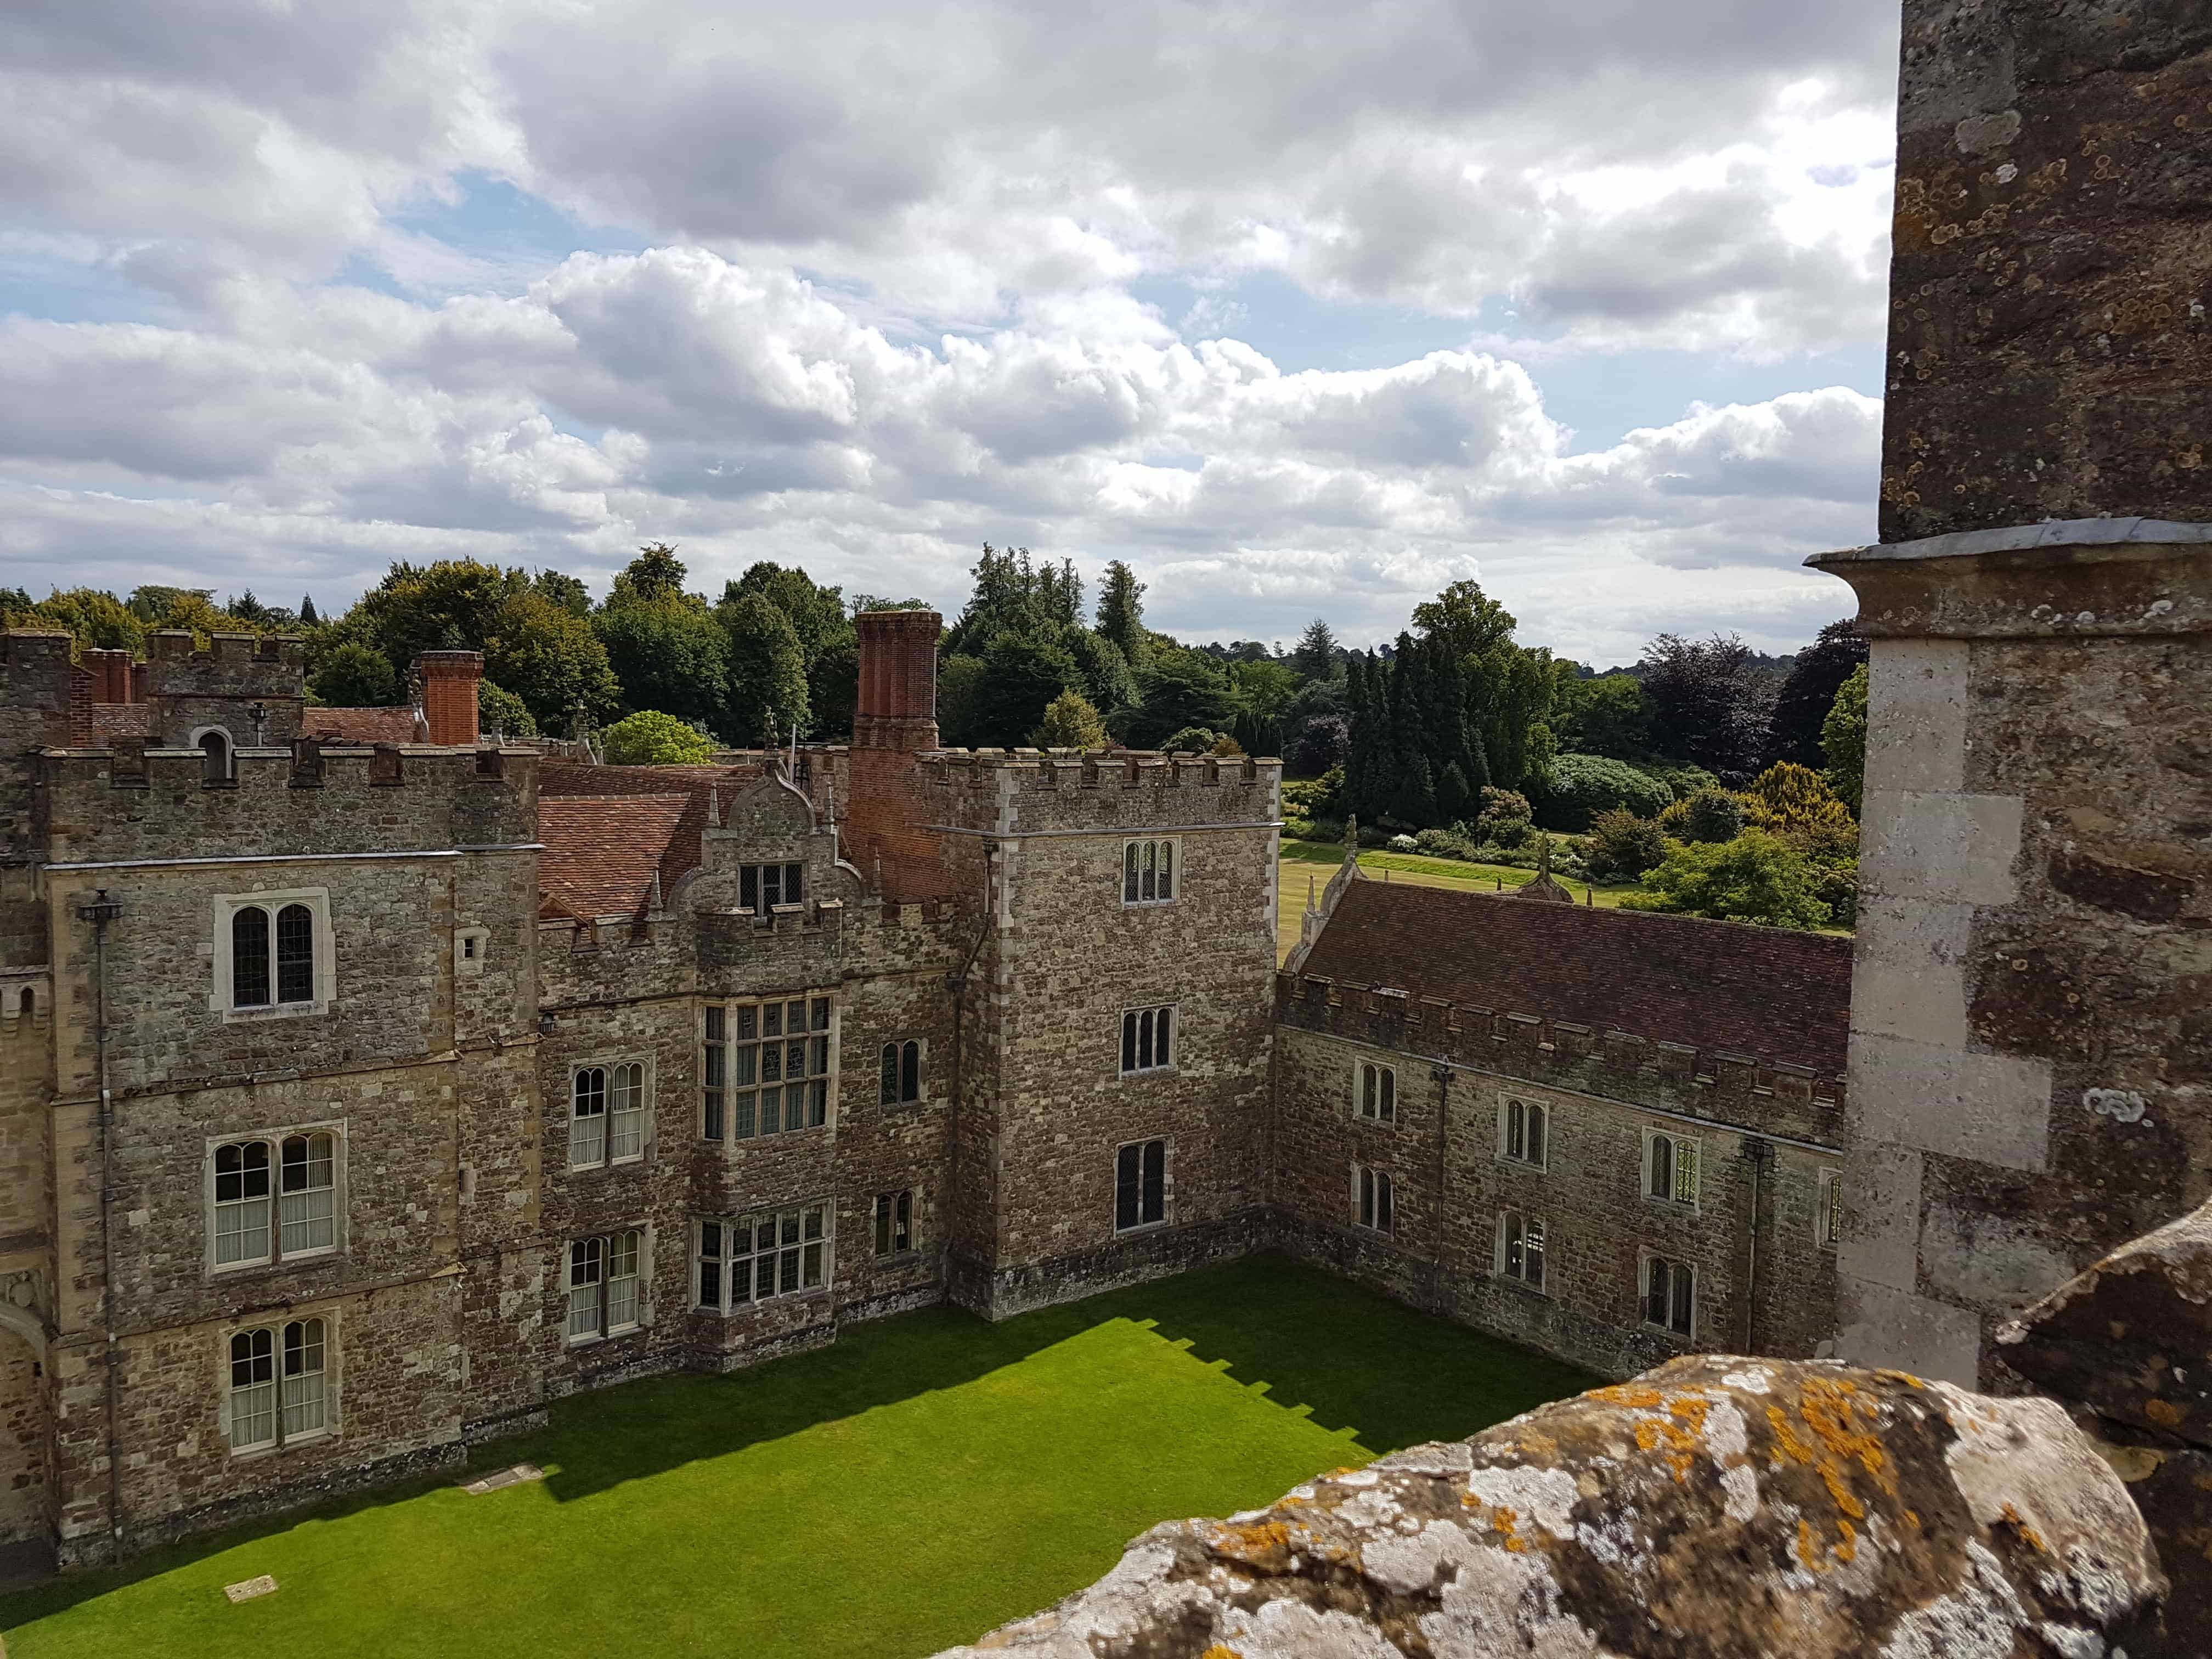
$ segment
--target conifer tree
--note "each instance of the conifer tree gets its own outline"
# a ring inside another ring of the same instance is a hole
[[[311,595],[305,595],[299,614],[300,621],[303,626],[312,627],[319,624],[320,619]]]
[[[1109,562],[1101,583],[1097,614],[1097,633],[1116,646],[1133,670],[1142,666],[1147,653],[1147,632],[1143,624],[1141,599],[1146,585],[1137,580],[1131,568],[1121,560]]]
[[[1334,636],[1325,619],[1316,617],[1305,629],[1291,655],[1292,665],[1297,672],[1314,680],[1327,680],[1332,677],[1338,648]]]

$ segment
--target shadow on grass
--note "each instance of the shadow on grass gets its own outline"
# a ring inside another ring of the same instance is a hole
[[[472,1471],[528,1460],[546,1468],[548,1493],[562,1503],[975,1379],[1117,1318],[1139,1324],[1328,1430],[1350,1430],[1376,1455],[1428,1440],[1462,1437],[1541,1402],[1593,1386],[1600,1380],[1560,1362],[1416,1310],[1279,1255],[1262,1255],[991,1323],[947,1305],[845,1329],[833,1346],[726,1375],[672,1374],[554,1402],[547,1428],[470,1449]],[[0,1599],[0,1628],[15,1627],[102,1594],[312,1520],[326,1521],[411,1499],[455,1480],[448,1473],[285,1514],[159,1550],[119,1568],[76,1574]]]

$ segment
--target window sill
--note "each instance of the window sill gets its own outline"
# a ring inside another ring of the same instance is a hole
[[[1358,1237],[1395,1242],[1395,1228],[1386,1229],[1373,1226],[1355,1221],[1350,1224],[1352,1232]]]
[[[1506,1168],[1538,1174],[1548,1173],[1548,1163],[1534,1163],[1528,1160],[1500,1154],[1494,1161]]]
[[[210,1279],[227,1279],[241,1277],[258,1272],[271,1272],[283,1268],[334,1260],[344,1255],[341,1248],[334,1246],[319,1249],[297,1252],[276,1258],[262,1258],[230,1263],[211,1264],[206,1271]]]
[[[567,1172],[572,1174],[601,1173],[616,1170],[640,1167],[648,1161],[646,1155],[641,1154],[615,1160],[610,1160],[585,1164],[570,1164],[565,1166]]]
[[[1165,1218],[1158,1221],[1136,1224],[1127,1227],[1115,1226],[1114,1236],[1116,1239],[1167,1230],[1172,1224]]]
[[[821,1285],[748,1301],[725,1310],[708,1307],[694,1307],[690,1311],[699,1315],[728,1321],[760,1311],[764,1308],[823,1300],[830,1296],[832,1286],[826,1283]]]
[[[243,1449],[231,1449],[230,1456],[234,1462],[258,1461],[288,1452],[333,1442],[338,1438],[338,1431],[328,1428],[290,1437],[282,1443],[271,1443]]]
[[[1401,1126],[1400,1121],[1393,1117],[1373,1116],[1356,1111],[1350,1115],[1355,1123],[1374,1127],[1395,1130]]]
[[[331,1005],[326,1000],[309,1002],[280,1004],[266,1006],[223,1007],[219,1010],[225,1023],[252,1023],[324,1015],[331,1012]]]
[[[649,1322],[641,1322],[602,1333],[592,1333],[567,1336],[565,1345],[569,1351],[591,1347],[640,1334],[651,1328]]]
[[[1179,1066],[1171,1065],[1164,1066],[1157,1066],[1120,1072],[1117,1075],[1120,1081],[1156,1079],[1179,1075]]]
[[[1529,1297],[1548,1303],[1555,1300],[1552,1289],[1547,1286],[1532,1285],[1523,1279],[1516,1278],[1500,1270],[1493,1270],[1492,1277],[1496,1282],[1504,1288]]]
[[[1176,899],[1130,900],[1126,898],[1122,902],[1122,908],[1126,910],[1138,910],[1156,909],[1170,907],[1179,901]]]

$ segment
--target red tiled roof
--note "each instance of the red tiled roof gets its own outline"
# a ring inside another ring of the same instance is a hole
[[[116,738],[149,735],[150,706],[143,703],[96,702],[91,705],[93,746],[105,746]]]
[[[546,848],[540,864],[541,914],[589,917],[641,915],[648,905],[653,878],[659,875],[665,892],[678,877],[699,863],[700,827],[703,823],[704,790],[698,796],[666,793],[629,795],[583,794],[539,799],[539,835]]]
[[[1521,1012],[1839,1074],[1845,1066],[1852,943],[1833,936],[1640,912],[1528,902],[1519,898],[1359,879],[1346,890],[1304,965],[1304,972],[1350,984],[1395,988],[1502,1012]]]
[[[416,712],[410,705],[383,708],[349,708],[312,707],[301,710],[301,734],[323,741],[346,744],[398,743],[412,744],[421,740]]]
[[[548,755],[539,765],[540,799],[553,796],[637,796],[664,793],[702,793],[709,786],[720,788],[725,801],[737,789],[757,781],[763,775],[761,766],[672,765],[650,766],[592,765]]]

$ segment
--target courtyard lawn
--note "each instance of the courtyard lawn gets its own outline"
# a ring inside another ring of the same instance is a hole
[[[1417,884],[1486,892],[1511,890],[1534,879],[1534,871],[1502,866],[1464,862],[1428,856],[1364,848],[1358,856],[1361,870],[1376,878]],[[1278,915],[1279,965],[1297,942],[1310,878],[1317,893],[1343,863],[1342,845],[1285,839],[1281,842]],[[1617,907],[1623,894],[1642,890],[1636,884],[1596,884],[1594,901],[1598,908]],[[1554,877],[1580,902],[1585,902],[1593,890],[1591,883],[1562,877]]]
[[[1428,1439],[1459,1437],[1595,1381],[1568,1366],[1422,1314],[1276,1256],[1261,1256],[991,1324],[946,1308],[848,1328],[836,1346],[728,1376],[662,1377],[558,1403],[545,1431],[479,1449],[473,1469],[533,1461],[549,1478],[472,1498],[447,1479],[325,1508],[169,1551],[117,1573],[72,1577],[0,1601],[9,1659],[236,1659],[240,1654],[313,1655],[316,1659],[563,1659],[640,1654],[913,1659],[1047,1605],[1110,1567],[1127,1540],[1158,1521],[1255,1507],[1310,1475]],[[276,1593],[232,1606],[223,1585],[273,1574]]]

